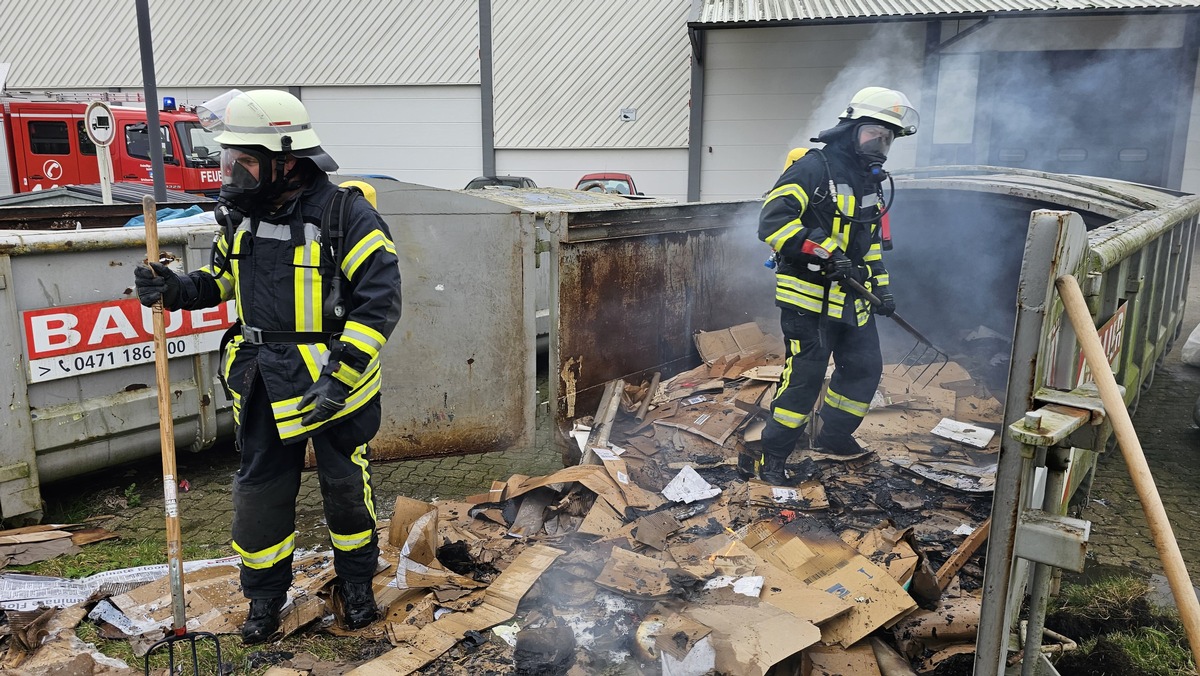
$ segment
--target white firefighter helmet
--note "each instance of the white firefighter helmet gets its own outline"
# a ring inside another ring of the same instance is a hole
[[[291,153],[298,157],[309,157],[321,170],[329,172],[337,170],[337,163],[321,148],[319,139],[312,127],[308,112],[300,100],[288,92],[276,90],[253,90],[246,92],[229,92],[200,106],[200,116],[206,127],[218,131],[215,140],[223,146],[241,146],[260,147],[275,153]]]
[[[852,120],[866,118],[874,119],[895,127],[897,136],[906,136],[916,133],[920,118],[908,98],[902,92],[882,87],[871,86],[861,89],[852,98],[849,105],[839,118]]]

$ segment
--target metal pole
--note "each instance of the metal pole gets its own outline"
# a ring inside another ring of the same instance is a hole
[[[151,162],[154,197],[157,202],[165,202],[167,197],[164,171],[163,146],[164,140],[161,134],[151,35],[148,0],[135,0],[136,6],[144,94],[147,117],[147,132]]]
[[[480,92],[482,143],[482,176],[493,176],[497,174],[495,162],[494,83],[493,64],[491,0],[479,0],[480,80]]]

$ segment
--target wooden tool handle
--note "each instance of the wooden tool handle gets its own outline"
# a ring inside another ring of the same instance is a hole
[[[168,358],[162,302],[161,298],[152,308],[158,408],[160,416],[160,438],[163,472],[164,508],[166,520],[166,535],[168,567],[171,586],[174,629],[177,634],[186,631],[186,621],[183,579],[182,550],[177,493],[178,486],[174,438]],[[145,223],[147,262],[159,262],[159,254],[155,199],[147,194],[143,199],[143,212]]]

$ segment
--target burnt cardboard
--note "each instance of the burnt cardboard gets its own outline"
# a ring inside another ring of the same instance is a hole
[[[763,558],[811,586],[852,603],[850,613],[822,625],[822,641],[847,647],[899,616],[915,608],[916,604],[902,588],[887,573],[814,520],[802,516],[785,525],[774,522],[759,522],[750,526],[744,542]]]
[[[608,561],[596,580],[597,584],[623,595],[639,598],[652,599],[664,598],[670,595],[672,588],[666,572],[666,565],[663,561],[638,554],[615,546]]]
[[[484,601],[470,611],[447,614],[415,632],[409,629],[397,634],[408,642],[348,672],[351,676],[385,676],[410,674],[431,662],[455,645],[468,631],[482,631],[510,619],[515,613],[520,600],[546,569],[564,552],[544,545],[535,545],[526,549],[496,579],[484,594]]]
[[[838,646],[815,646],[805,651],[802,672],[803,676],[882,676],[872,647],[864,641],[849,648]]]

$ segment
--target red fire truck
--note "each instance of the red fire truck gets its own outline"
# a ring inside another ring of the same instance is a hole
[[[8,168],[0,167],[0,178],[10,174],[12,182],[0,181],[0,194],[31,192],[63,185],[96,183],[100,180],[95,148],[83,127],[88,95],[78,95],[79,100],[36,100],[10,95],[0,98],[0,145],[8,147],[6,156],[0,155]],[[219,146],[213,139],[213,134],[201,126],[194,111],[177,109],[169,99],[159,115],[162,132],[165,182],[167,189],[215,195],[220,186]],[[111,105],[116,133],[110,147],[114,181],[153,184],[146,109],[137,94],[118,95],[103,94],[93,98],[104,100],[120,99]]]

